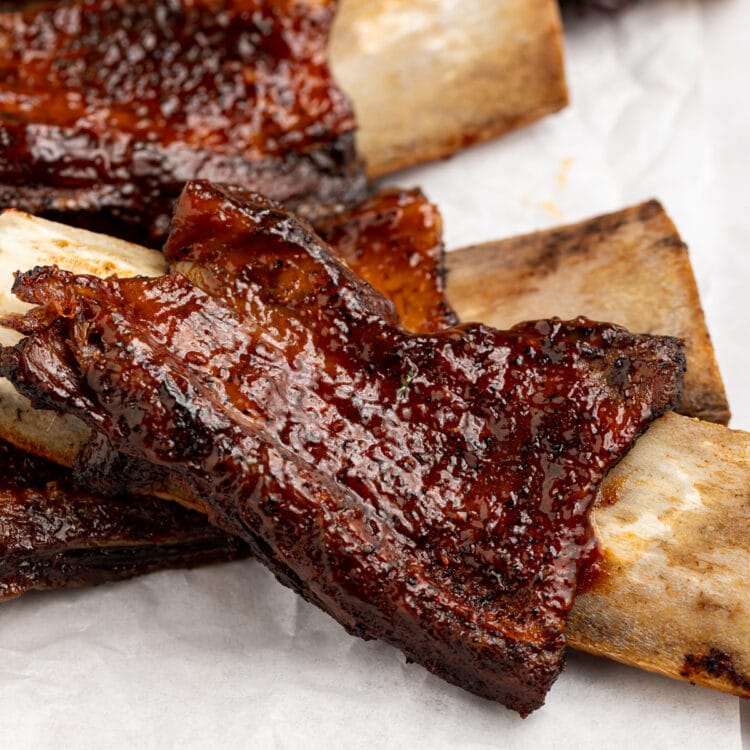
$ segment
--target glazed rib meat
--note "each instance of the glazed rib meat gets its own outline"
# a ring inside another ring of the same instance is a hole
[[[336,6],[334,0],[244,0],[228,3],[217,0],[80,0],[68,3],[32,3],[26,10],[0,15],[0,204],[152,243],[165,236],[172,206],[186,180],[199,177],[245,186],[282,201],[308,216],[322,215],[363,198],[367,182],[353,142],[354,116],[348,100],[332,79],[327,62],[326,44]]]
[[[351,208],[314,220],[314,231],[328,244],[330,252],[392,302],[404,328],[417,332],[428,332],[442,329],[458,322],[457,317],[445,297],[444,246],[442,236],[442,219],[438,207],[429,201],[419,189],[382,188]],[[233,185],[222,188],[238,202],[253,201],[257,195],[246,189]]]
[[[0,602],[18,596],[32,589],[49,589],[64,586],[80,586],[122,579],[168,567],[189,567],[246,556],[249,552],[247,544],[208,525],[205,516],[175,504],[143,496],[136,498],[101,498],[84,491],[74,484],[69,471],[22,452],[3,441],[0,445],[0,460],[3,470],[0,480]]]
[[[204,516],[152,498],[106,498],[83,490],[73,482],[70,472],[0,441],[0,466],[4,467],[0,487],[0,602],[29,590],[100,583],[171,567],[194,566],[249,554],[246,544],[211,527]],[[335,254],[382,292],[390,294],[405,326],[425,331],[446,327],[455,318],[443,297],[441,216],[418,190],[401,191],[388,188],[346,213],[329,219],[322,226]]]
[[[410,334],[398,326],[392,305],[335,260],[308,226],[261,198],[244,203],[208,183],[192,183],[181,196],[167,250],[173,274],[155,279],[99,279],[42,267],[17,277],[16,294],[41,307],[7,322],[28,337],[2,352],[2,372],[39,406],[69,411],[89,423],[95,434],[79,458],[81,474],[90,480],[127,461],[130,490],[164,492],[207,514],[214,524],[243,538],[279,578],[361,637],[384,639],[447,680],[527,714],[541,704],[562,663],[565,625],[580,571],[595,547],[587,513],[602,477],[653,418],[678,402],[684,365],[679,343],[666,337],[635,336],[618,327],[585,321],[528,323],[503,333],[474,323],[431,334]]]
[[[442,218],[437,207],[428,201],[419,189],[403,190],[383,189],[345,213],[315,222],[315,230],[333,250],[333,254],[394,303],[403,327],[416,332],[436,331],[457,323],[457,317],[445,299],[444,247],[442,237]]]

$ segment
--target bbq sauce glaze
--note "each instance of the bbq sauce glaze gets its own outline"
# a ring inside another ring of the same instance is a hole
[[[209,525],[205,516],[172,503],[145,496],[134,498],[95,496],[75,483],[70,472],[0,441],[0,465],[4,468],[0,477],[0,601],[18,596],[30,590],[89,585],[122,579],[169,567],[190,567],[249,555],[247,544]]]
[[[242,540],[224,534],[208,524],[205,516],[151,497],[119,497],[120,471],[111,471],[111,491],[106,496],[85,491],[72,477],[71,472],[0,441],[0,574],[0,601],[32,590],[97,584],[171,567],[190,567],[250,554]],[[411,327],[429,330],[447,326],[453,317],[442,296],[442,250],[440,213],[418,190],[402,191],[386,188],[346,213],[328,218],[323,225],[335,254],[384,294],[393,293],[398,314]]]
[[[334,0],[250,0],[228,3],[217,0],[82,0],[60,4],[33,4],[22,12],[0,14],[0,204],[154,243],[166,236],[172,204],[187,179],[201,177],[254,188],[311,216],[323,215],[363,197],[366,186],[362,164],[355,151],[353,137],[355,121],[350,103],[333,80],[327,62],[326,44],[336,6]]]
[[[378,192],[342,215],[314,223],[316,231],[330,246],[336,255],[361,277],[394,303],[403,327],[414,332],[429,332],[443,329],[458,322],[457,317],[445,299],[444,245],[442,239],[442,219],[437,207],[428,201],[419,189],[405,190],[390,188]]]

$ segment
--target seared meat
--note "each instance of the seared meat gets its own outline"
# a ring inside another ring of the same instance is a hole
[[[250,553],[247,546],[210,526],[204,516],[152,498],[104,498],[82,490],[67,471],[0,441],[0,529],[0,601],[32,589],[82,585],[119,579],[164,568],[197,565]],[[338,256],[348,260],[351,267],[384,292],[392,292],[401,317],[412,327],[425,330],[446,326],[453,316],[442,296],[442,258],[441,221],[437,209],[417,190],[407,191],[385,190],[348,213],[328,220],[324,226]]]
[[[442,238],[442,218],[436,205],[430,203],[420,189],[383,188],[350,209],[319,218],[313,222],[315,232],[328,243],[331,253],[393,303],[403,327],[416,332],[428,332],[442,329],[459,321],[445,298],[444,244]],[[238,186],[226,185],[223,190],[239,201],[254,201],[256,194]]]
[[[587,514],[601,478],[653,418],[678,402],[684,365],[679,343],[666,337],[635,336],[620,328],[586,321],[541,321],[501,332],[479,325],[465,325],[434,334],[412,335],[397,326],[389,303],[335,260],[308,227],[260,197],[250,205],[207,183],[192,183],[181,197],[167,249],[168,259],[183,272],[156,279],[99,279],[42,267],[17,277],[16,294],[41,307],[9,322],[29,338],[2,352],[2,372],[39,405],[69,411],[87,422],[96,434],[79,459],[89,480],[124,460],[131,463],[131,489],[165,491],[208,514],[211,522],[243,538],[281,580],[330,613],[354,635],[387,640],[438,675],[526,714],[538,707],[562,665],[565,625],[580,570],[596,547]]]
[[[315,223],[316,232],[330,245],[336,257],[344,260],[351,269],[394,303],[403,327],[416,332],[436,331],[457,323],[458,319],[445,298],[444,246],[442,240],[442,219],[437,207],[428,201],[419,189],[407,190],[385,189],[343,214]]]
[[[63,5],[33,2],[25,12],[0,14],[0,204],[152,243],[166,235],[173,202],[187,179],[201,177],[248,187],[285,202],[307,216],[320,216],[363,197],[367,182],[353,143],[354,116],[349,101],[333,81],[327,63],[326,45],[335,7],[334,0],[248,0],[229,4],[215,0],[80,0]]]
[[[331,253],[393,303],[403,327],[416,332],[427,332],[443,329],[459,321],[445,298],[444,244],[442,238],[442,219],[438,207],[428,201],[420,189],[383,188],[348,210],[317,219],[313,224],[316,233],[327,242]],[[237,186],[224,186],[223,190],[239,202],[255,200],[257,194]]]
[[[82,490],[73,483],[70,472],[20,451],[0,440],[0,464],[3,468],[0,478],[0,601],[17,596],[29,590],[86,585],[121,579],[168,567],[190,567],[217,561],[235,559],[250,554],[247,544],[208,525],[205,516],[172,503],[150,497],[102,499]]]

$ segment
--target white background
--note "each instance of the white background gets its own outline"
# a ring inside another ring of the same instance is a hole
[[[258,565],[248,562],[189,572],[164,573],[94,590],[29,596],[3,606],[0,621],[0,747],[160,747],[358,747],[649,748],[742,749],[738,699],[572,653],[568,668],[551,691],[546,707],[524,721],[500,707],[472,697],[411,666],[391,647],[351,639],[331,620],[276,584]],[[750,194],[746,184],[750,165],[750,56],[747,52],[750,3],[740,0],[644,0],[616,17],[596,16],[566,18],[569,75],[573,104],[568,110],[496,143],[472,149],[451,160],[399,176],[400,184],[421,184],[444,211],[449,248],[579,219],[655,197],[663,201],[689,245],[733,412],[733,426],[750,430],[750,398],[745,387],[750,370],[746,339],[750,326]],[[750,750],[750,715],[745,705],[745,750]]]

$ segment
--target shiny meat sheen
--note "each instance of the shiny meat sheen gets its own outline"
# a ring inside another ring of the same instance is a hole
[[[68,471],[0,442],[0,529],[0,600],[19,595],[28,590],[87,585],[125,578],[163,568],[192,566],[249,555],[247,545],[210,527],[204,516],[187,511],[180,506],[141,496],[137,500],[95,496],[76,485]],[[328,219],[323,226],[337,256],[346,260],[354,271],[371,281],[380,292],[393,294],[399,314],[408,327],[425,330],[446,327],[453,316],[442,297],[442,258],[441,221],[438,211],[418,190],[404,191],[385,189],[344,215]],[[110,490],[118,492],[118,476],[114,476]]]
[[[369,198],[341,216],[315,223],[316,231],[351,269],[394,303],[403,327],[414,332],[429,332],[443,329],[459,321],[445,299],[444,245],[442,239],[442,219],[436,206],[428,201],[419,189],[408,190],[386,189]]]
[[[207,513],[214,524],[243,537],[280,579],[331,614],[353,634],[385,640],[445,679],[526,714],[538,707],[562,666],[565,622],[575,593],[577,573],[595,547],[587,513],[602,477],[652,419],[678,402],[684,366],[679,343],[666,337],[635,336],[620,328],[586,321],[528,323],[503,333],[480,325],[465,325],[434,334],[412,335],[395,325],[379,295],[331,257],[319,239],[289,214],[259,199],[251,206],[205,183],[189,186],[181,201],[167,253],[187,273],[154,279],[103,280],[43,267],[17,277],[16,294],[42,307],[9,322],[29,338],[2,352],[2,372],[39,405],[59,408],[82,417],[99,435],[81,458],[92,477],[120,451],[152,471],[152,485]],[[216,259],[214,236],[229,231],[232,241]],[[148,489],[145,469],[138,475],[139,490]]]
[[[442,239],[442,218],[437,206],[429,202],[419,189],[406,190],[385,187],[352,208],[315,221],[313,230],[329,244],[329,251],[391,302],[403,327],[415,332],[428,332],[443,329],[459,321],[445,298],[444,246]],[[214,194],[218,200],[213,207],[204,202],[199,217],[222,210],[221,201],[226,197],[237,203],[248,202],[252,205],[258,194],[236,186],[226,185]],[[190,197],[195,191],[195,184],[191,184],[185,190],[173,221],[176,228],[169,242],[171,249],[176,246],[182,233],[181,224],[197,216],[189,210]],[[220,227],[213,225],[215,252],[222,252],[222,243],[231,244],[232,229],[228,224]]]
[[[245,0],[227,3],[216,0],[81,0],[61,5],[32,5],[25,12],[0,15],[0,204],[100,229],[117,225],[136,239],[144,228],[154,241],[166,234],[172,203],[187,180],[200,177],[252,187],[313,217],[364,197],[365,177],[353,143],[354,116],[349,102],[333,81],[327,63],[326,43],[335,9],[334,0]]]
[[[144,496],[136,498],[99,498],[75,485],[70,472],[21,451],[0,441],[0,566],[0,601],[18,596],[29,590],[88,585],[122,579],[165,568],[189,567],[247,556],[249,552],[247,545],[209,525],[204,516],[171,503]]]

